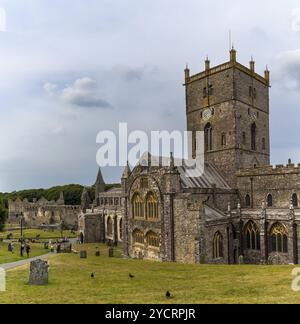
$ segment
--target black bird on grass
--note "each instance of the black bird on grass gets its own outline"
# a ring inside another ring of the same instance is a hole
[[[94,279],[95,277],[94,273],[91,274],[91,279]]]
[[[170,292],[168,290],[166,293],[166,298],[170,299],[171,297],[172,299],[172,296]]]
[[[136,277],[130,273],[129,274],[129,278],[132,279]]]

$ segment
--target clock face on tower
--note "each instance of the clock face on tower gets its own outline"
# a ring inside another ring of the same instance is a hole
[[[203,111],[203,115],[201,116],[203,116],[203,120],[206,121],[210,119],[212,115],[212,110],[209,108],[208,108]]]

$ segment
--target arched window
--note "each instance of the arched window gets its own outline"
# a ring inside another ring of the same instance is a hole
[[[147,245],[153,247],[159,247],[159,236],[155,233],[151,231],[149,232],[148,232],[146,237]]]
[[[150,192],[147,196],[146,203],[146,218],[150,220],[158,220],[159,218],[159,206],[158,201],[155,195],[151,193]]]
[[[259,230],[257,226],[253,221],[249,221],[245,228],[246,244],[246,248],[249,250],[260,250],[260,234]]]
[[[267,207],[273,207],[273,197],[270,193],[267,197]]]
[[[112,236],[113,234],[113,223],[111,217],[108,217],[107,222],[107,236]]]
[[[251,148],[254,152],[256,149],[256,125],[254,122],[251,126]]]
[[[242,134],[242,144],[245,145],[246,145],[246,134],[244,131]]]
[[[143,232],[139,230],[135,230],[133,233],[133,243],[136,244],[142,244],[146,243],[144,241],[144,234]]]
[[[145,206],[144,202],[142,198],[139,194],[135,194],[133,197],[132,202],[132,214],[133,218],[145,218]]]
[[[248,193],[245,197],[245,205],[246,207],[250,207],[251,205],[251,199],[249,194]]]
[[[119,236],[120,240],[123,240],[123,219],[120,219],[119,226]]]
[[[214,237],[213,244],[213,257],[214,259],[223,258],[223,239],[221,234],[219,233],[221,232],[217,232]]]
[[[288,235],[287,230],[284,225],[280,223],[276,223],[272,228],[270,233],[271,239],[271,248],[272,252],[283,253],[288,253]]]
[[[292,196],[292,204],[294,208],[297,208],[298,206],[298,197],[296,193],[295,192]]]
[[[221,138],[221,144],[222,146],[226,146],[227,143],[226,138],[226,134],[224,133],[222,133]]]
[[[210,123],[209,123],[205,126],[204,130],[205,136],[205,151],[211,151],[213,147],[212,143],[213,139],[213,132],[212,127]]]

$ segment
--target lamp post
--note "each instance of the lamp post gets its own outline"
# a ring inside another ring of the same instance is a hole
[[[18,214],[18,217],[20,217],[20,223],[21,229],[20,227],[21,233],[21,240],[23,237],[23,226],[24,216],[22,211],[19,216]]]

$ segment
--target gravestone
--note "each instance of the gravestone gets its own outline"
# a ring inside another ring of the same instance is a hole
[[[96,251],[95,255],[96,257],[100,257],[100,251]]]
[[[206,259],[205,254],[201,253],[200,256],[200,264],[205,264],[206,263]]]
[[[48,262],[40,259],[33,261],[30,264],[30,271],[29,284],[32,285],[39,286],[48,285],[48,271],[49,267]]]
[[[87,259],[87,251],[80,251],[80,258],[83,259]]]
[[[113,248],[109,248],[108,251],[108,256],[111,257],[109,258],[114,257],[114,249]]]

